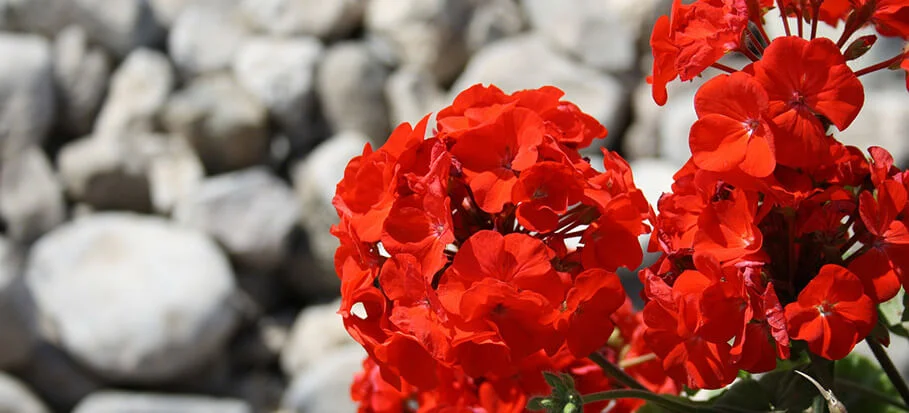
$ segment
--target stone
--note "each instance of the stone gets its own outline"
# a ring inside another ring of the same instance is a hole
[[[385,93],[388,104],[391,122],[395,125],[405,122],[414,124],[428,114],[438,110],[445,106],[445,92],[437,86],[432,76],[424,71],[411,67],[402,67],[392,73],[385,84]]]
[[[280,359],[282,370],[286,375],[291,377],[315,365],[333,351],[342,346],[356,343],[349,335],[344,327],[341,317],[337,312],[341,302],[337,300],[332,303],[310,306],[301,311],[293,325],[281,352]]]
[[[108,139],[119,139],[140,132],[154,131],[156,116],[166,102],[175,84],[175,77],[167,56],[160,52],[148,49],[138,49],[131,52],[115,71],[111,79],[107,96],[95,123],[93,134]]]
[[[233,74],[239,84],[248,92],[262,102],[283,132],[299,146],[308,146],[318,138],[318,128],[313,123],[315,109],[315,68],[324,51],[321,43],[315,38],[302,36],[289,39],[280,39],[261,37],[250,39],[241,46],[232,63]]]
[[[0,215],[7,224],[7,234],[12,238],[23,243],[30,243],[41,235],[64,221],[66,213],[62,186],[58,180],[50,163],[43,151],[39,147],[31,146],[24,149],[15,157],[0,164]]]
[[[365,17],[365,26],[371,32],[387,40],[391,45],[402,65],[411,65],[428,71],[433,74],[439,84],[449,84],[461,70],[469,57],[465,39],[465,34],[472,10],[472,2],[460,0],[371,0],[367,7]]]
[[[515,0],[492,0],[479,3],[473,12],[467,29],[465,39],[468,50],[472,53],[477,51],[486,45],[500,39],[515,35],[522,31],[525,27],[524,14],[520,7]]]
[[[174,395],[132,392],[114,391],[108,390],[91,394],[76,407],[73,413],[120,413],[124,412],[137,413],[252,413],[252,409],[245,401],[233,399],[222,399],[198,395]]]
[[[317,90],[323,112],[334,132],[347,131],[357,131],[369,137],[371,141],[381,145],[391,130],[388,121],[388,112],[384,92],[385,83],[390,71],[372,53],[368,46],[361,42],[345,42],[329,48],[319,65],[317,73]]]
[[[107,380],[124,383],[161,383],[193,373],[222,351],[238,320],[236,288],[229,262],[212,240],[200,233],[177,226],[163,219],[124,213],[97,213],[60,226],[40,239],[33,246],[26,265],[25,283],[35,300],[38,316],[43,320],[41,333],[47,340],[60,346],[80,363]]]
[[[102,387],[100,380],[75,362],[66,354],[55,346],[43,342],[38,344],[28,363],[20,368],[15,369],[15,373],[31,386],[55,411],[71,411],[76,404],[86,396]]]
[[[0,76],[0,161],[14,157],[19,151],[28,146],[41,144],[54,123],[56,108],[54,89],[52,56],[50,44],[41,36],[4,33],[0,33]]]
[[[51,413],[41,400],[36,397],[25,385],[15,378],[4,373],[0,372],[0,411],[4,412],[27,413]]]
[[[177,136],[164,136],[156,138],[157,144],[152,144],[145,156],[148,157],[145,172],[148,181],[150,201],[154,210],[159,213],[164,214],[170,213],[178,201],[192,194],[202,182],[205,173],[203,164],[190,145],[184,138]]]
[[[624,156],[630,160],[658,156],[660,152],[660,146],[657,123],[663,111],[663,107],[657,105],[652,98],[652,86],[643,81],[631,92],[631,99],[632,121],[626,130],[622,140],[622,148]]]
[[[356,411],[356,404],[351,400],[349,388],[355,374],[362,370],[361,363],[367,353],[357,344],[342,347],[323,357],[317,363],[306,370],[297,374],[286,391],[282,400],[282,408],[292,412],[325,412],[334,411],[341,412]]]
[[[69,23],[72,13],[73,3],[55,0],[1,0],[0,5],[0,29],[7,31],[17,31],[34,33],[43,35],[47,37],[52,37]]]
[[[659,0],[647,0],[631,2],[624,0],[580,0],[567,7],[558,0],[520,0],[532,27],[542,33],[550,44],[590,66],[612,72],[625,72],[633,69],[637,59],[637,41],[645,29],[644,23],[659,5]],[[646,26],[648,39],[650,26]]]
[[[318,293],[337,290],[339,284],[333,268],[333,256],[339,244],[336,238],[329,233],[330,226],[338,222],[338,216],[331,202],[338,182],[343,178],[344,170],[350,159],[361,154],[367,140],[365,136],[351,131],[333,136],[319,145],[305,158],[292,168],[293,185],[301,208],[301,225],[305,231],[307,251],[311,253],[311,257],[301,258],[301,262],[292,276],[298,291],[306,295],[314,295]]]
[[[634,160],[629,163],[633,173],[635,185],[641,190],[649,203],[655,207],[662,194],[672,192],[673,176],[678,169],[674,164],[665,160],[657,158],[643,158]]]
[[[93,41],[99,43],[120,56],[125,56],[135,49],[142,47],[155,47],[163,41],[165,32],[156,19],[152,10],[147,0],[116,1],[106,0],[71,0],[73,11],[71,16],[72,22],[82,26]]]
[[[164,37],[164,30],[158,23],[147,0],[131,0],[127,1],[111,0],[5,0],[0,6],[6,8],[8,29],[37,33],[52,38],[69,25],[78,25],[84,29],[93,43],[99,44],[120,56],[124,56],[131,50],[141,47],[153,47],[159,45]],[[4,19],[0,16],[0,26]]]
[[[282,413],[279,409],[282,396],[286,387],[286,380],[278,374],[269,370],[261,369],[246,373],[236,382],[233,390],[233,394],[250,404],[254,412],[267,412]]]
[[[143,166],[139,163],[140,159],[134,156],[135,152],[129,150],[130,144],[121,140],[96,136],[91,136],[68,143],[60,150],[57,161],[60,177],[68,194],[75,200],[84,202],[99,210],[127,210],[141,212],[150,212],[152,208],[148,179]]]
[[[18,367],[27,362],[32,354],[37,343],[32,317],[33,303],[21,277],[22,253],[20,248],[0,235],[0,369],[8,369]]]
[[[850,126],[845,131],[835,133],[836,138],[845,144],[856,146],[866,154],[869,146],[879,146],[888,150],[893,156],[897,165],[905,165],[909,160],[909,143],[906,132],[909,128],[909,95],[897,84],[888,89],[866,89],[864,106],[859,114]]]
[[[328,2],[321,0],[242,0],[240,7],[258,29],[274,36],[284,36],[309,35],[327,39],[346,37],[360,25],[367,0],[337,0]]]
[[[282,349],[287,341],[290,325],[294,320],[290,317],[286,317],[283,312],[276,315],[265,315],[256,320],[253,324],[240,331],[232,342],[231,351],[231,361],[235,369],[243,371],[266,369],[276,362]]]
[[[72,136],[83,136],[90,133],[106,93],[111,72],[111,63],[105,51],[99,47],[91,46],[86,31],[79,26],[69,26],[57,35],[54,45],[54,76],[58,100],[58,130]]]
[[[250,30],[238,6],[239,0],[202,0],[189,5],[178,15],[171,28],[168,39],[168,50],[178,71],[183,78],[188,78],[205,73],[228,69],[238,47],[249,34]]]
[[[154,15],[159,24],[168,29],[171,27],[176,19],[184,9],[198,1],[196,0],[148,0],[149,4]]]
[[[244,268],[265,271],[272,270],[282,263],[287,252],[287,237],[299,220],[300,212],[297,201],[291,188],[263,167],[257,167],[215,176],[204,180],[196,189],[178,202],[174,210],[174,219],[181,224],[201,231],[213,237],[236,262]]]
[[[553,51],[539,34],[532,33],[501,40],[489,45],[474,55],[464,71],[451,88],[452,96],[477,83],[493,84],[508,92],[550,85],[560,88],[565,92],[565,99],[577,104],[580,109],[594,117],[609,129],[609,137],[621,135],[627,103],[628,93],[623,86],[615,77],[598,72],[569,59]]]
[[[186,88],[174,94],[169,100],[161,113],[161,121],[169,132],[178,134],[187,138],[204,164],[207,172],[214,174],[240,169],[258,164],[265,160],[269,149],[269,137],[267,127],[267,112],[264,106],[255,98],[238,85],[230,75],[222,73],[199,77],[190,82]]]
[[[688,138],[691,126],[697,119],[697,115],[694,109],[694,90],[686,90],[670,94],[665,106],[658,121],[658,129],[660,157],[667,160],[680,167],[686,163],[691,155]]]

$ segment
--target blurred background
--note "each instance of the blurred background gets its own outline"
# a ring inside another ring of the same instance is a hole
[[[414,121],[448,104],[458,91],[477,82],[494,83],[509,91],[551,84],[609,128],[609,136],[597,144],[619,152],[631,162],[637,182],[653,203],[670,186],[672,173],[688,159],[687,132],[695,117],[691,100],[699,82],[671,85],[668,105],[656,107],[643,77],[650,67],[649,32],[655,17],[669,12],[669,0],[0,0],[0,412],[156,413],[351,412],[348,385],[364,354],[347,336],[335,311],[338,282],[331,265],[336,242],[327,230],[338,219],[330,202],[347,161],[369,142],[379,146],[395,124]],[[909,100],[901,71],[871,75],[866,80],[866,108],[842,139],[857,146],[884,145],[903,163],[909,154]],[[883,39],[853,67],[862,67],[895,55],[903,44]],[[586,153],[600,165],[598,146]]]

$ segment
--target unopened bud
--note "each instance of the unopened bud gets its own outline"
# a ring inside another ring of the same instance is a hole
[[[846,61],[857,59],[866,53],[873,45],[877,39],[877,35],[866,35],[857,39],[850,44],[844,53],[844,57]]]

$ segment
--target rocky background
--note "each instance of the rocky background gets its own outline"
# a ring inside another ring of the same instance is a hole
[[[642,78],[650,64],[647,42],[654,17],[669,10],[664,0],[0,0],[0,371],[0,411],[26,413],[75,411],[79,413],[350,412],[348,385],[364,354],[346,335],[335,312],[338,283],[330,262],[336,245],[327,228],[337,219],[329,202],[347,161],[369,141],[378,146],[398,122],[414,121],[448,103],[459,90],[478,82],[490,82],[510,90],[553,84],[610,129],[604,145],[630,158],[637,180],[653,202],[670,185],[672,172],[687,159],[687,131],[695,116],[691,102],[696,84],[674,85],[666,108],[656,107]],[[861,146],[881,143],[904,162],[909,154],[909,99],[900,73],[883,73],[868,80],[865,111],[842,139]],[[902,44],[881,41],[858,67],[894,55]]]

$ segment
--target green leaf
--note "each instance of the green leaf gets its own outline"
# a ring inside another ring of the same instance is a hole
[[[836,363],[836,394],[851,412],[874,413],[894,413],[906,411],[882,400],[890,399],[898,404],[901,398],[890,382],[885,372],[874,362],[856,353],[853,353]]]
[[[718,408],[731,407],[762,411],[772,410],[773,406],[770,399],[766,393],[764,388],[755,379],[744,379],[735,383],[719,397],[715,401],[713,406]]]
[[[900,289],[897,295],[891,299],[879,305],[880,318],[879,322],[884,323],[889,330],[895,334],[905,337],[909,337],[909,312],[905,311],[909,297],[905,293],[905,289]]]
[[[555,392],[564,392],[567,390],[561,378],[558,374],[546,371],[543,372],[544,379]]]
[[[541,397],[532,397],[528,402],[526,407],[528,410],[535,411],[544,410],[546,407],[543,402],[548,399]]]
[[[777,371],[765,374],[757,381],[763,389],[765,394],[769,399],[772,406],[779,410],[789,412],[801,412],[811,406],[813,399],[817,392],[813,385],[790,370],[791,371]]]

